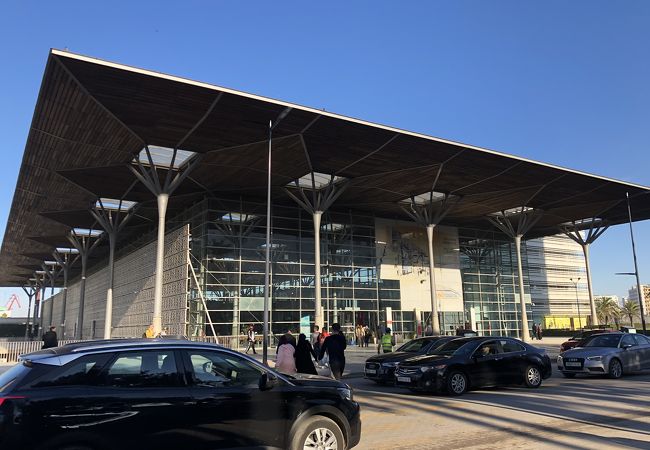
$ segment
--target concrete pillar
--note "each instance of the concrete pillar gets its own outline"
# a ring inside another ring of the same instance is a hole
[[[514,238],[517,257],[517,263],[519,287],[520,305],[521,312],[520,337],[521,340],[528,343],[531,342],[531,339],[528,328],[527,312],[524,293],[524,287],[523,272],[521,256],[521,241],[522,235],[516,235]]]
[[[434,335],[440,335],[440,327],[438,314],[437,295],[435,278],[434,267],[434,262],[433,239],[435,225],[430,224],[426,226],[428,247],[429,265],[430,275],[429,279],[430,283],[430,296],[432,312],[431,317],[431,324]]]
[[[154,336],[162,331],[162,291],[164,264],[164,249],[165,227],[166,211],[168,203],[169,194],[165,193],[159,193],[157,197],[159,222],[158,229],[156,255],[156,266],[154,292],[154,305],[153,318]]]
[[[593,293],[591,274],[590,269],[589,246],[591,244],[585,243],[581,245],[583,250],[585,261],[587,283],[590,303],[591,325],[595,326],[599,325],[599,321],[597,316],[594,296]]]
[[[314,234],[315,256],[315,316],[314,321],[321,329],[324,325],[323,314],[321,300],[321,274],[320,251],[320,232],[322,211],[315,211],[313,214]]]

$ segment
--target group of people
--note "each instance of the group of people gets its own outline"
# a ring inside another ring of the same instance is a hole
[[[355,341],[357,346],[362,347],[368,347],[369,343],[372,338],[372,333],[369,327],[358,324],[355,329]]]
[[[533,323],[532,328],[532,338],[535,339],[541,340],[542,338],[542,329],[541,324],[539,324]]]
[[[314,362],[321,364],[326,357],[332,377],[336,379],[341,379],[345,366],[345,350],[347,346],[346,340],[341,331],[340,324],[334,323],[331,327],[333,331],[329,334],[324,326],[321,332],[318,326],[314,326],[314,331],[309,341],[304,333],[300,334],[297,342],[290,331],[280,337],[277,349],[276,368],[279,372],[290,374],[295,373],[318,374]]]

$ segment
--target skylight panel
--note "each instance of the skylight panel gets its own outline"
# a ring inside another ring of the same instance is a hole
[[[98,237],[102,235],[104,231],[95,229],[75,228],[73,228],[71,231],[72,235],[79,237]]]
[[[138,203],[134,201],[105,198],[100,198],[95,205],[98,208],[102,208],[106,210],[113,211],[128,211]]]
[[[313,179],[314,182],[312,186],[312,174],[309,173],[297,179],[299,187],[306,189],[312,189],[314,186],[316,190],[323,189],[331,184],[335,184],[345,179],[344,177],[336,176],[331,177],[333,175],[317,172],[313,172]],[[295,187],[295,182],[292,182],[287,185],[287,187]]]
[[[191,151],[178,149],[174,158],[174,149],[168,147],[149,145],[148,147],[150,156],[154,166],[158,167],[169,168],[173,158],[174,162],[172,168],[177,169],[181,167],[197,154]],[[138,155],[138,159],[142,165],[151,165],[149,158],[147,154],[146,148],[143,148]]]
[[[406,198],[400,201],[401,202],[410,204],[413,200],[416,205],[427,205],[431,201],[435,203],[436,202],[444,199],[445,195],[444,193],[435,191],[431,192],[428,192]]]

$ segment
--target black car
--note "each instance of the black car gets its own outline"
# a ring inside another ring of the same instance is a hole
[[[451,336],[433,336],[429,337],[417,338],[405,343],[394,352],[380,354],[368,358],[365,363],[364,377],[382,384],[395,382],[394,374],[396,365],[400,362],[419,354],[430,354],[439,346],[457,337]]]
[[[410,358],[400,363],[395,372],[397,385],[419,391],[445,391],[452,395],[461,395],[469,389],[483,387],[516,384],[522,384],[532,388],[540,387],[542,380],[551,376],[551,361],[545,351],[515,339],[502,337],[472,337],[455,339],[437,348],[434,355],[423,355]]]
[[[342,382],[316,376],[290,377],[271,370],[251,358],[216,345],[179,340],[157,339],[131,339],[77,343],[21,356],[21,362],[0,376],[0,449],[25,449],[84,450],[162,448],[166,449],[271,448],[283,449],[326,448],[345,449],[354,447],[360,440],[360,406],[353,400],[351,388]]]

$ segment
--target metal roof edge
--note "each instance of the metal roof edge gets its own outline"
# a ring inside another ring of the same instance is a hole
[[[318,109],[229,88],[212,84],[150,70],[113,62],[61,50],[51,49],[51,54],[122,70],[160,78],[204,88],[228,93],[253,99],[272,103],[342,120],[406,135],[452,145],[460,146],[469,149],[550,168],[624,185],[639,189],[650,191],[650,186],[647,186],[571,169],[557,165],[542,162],[498,151],[459,142],[444,139],[424,134],[359,119]]]

